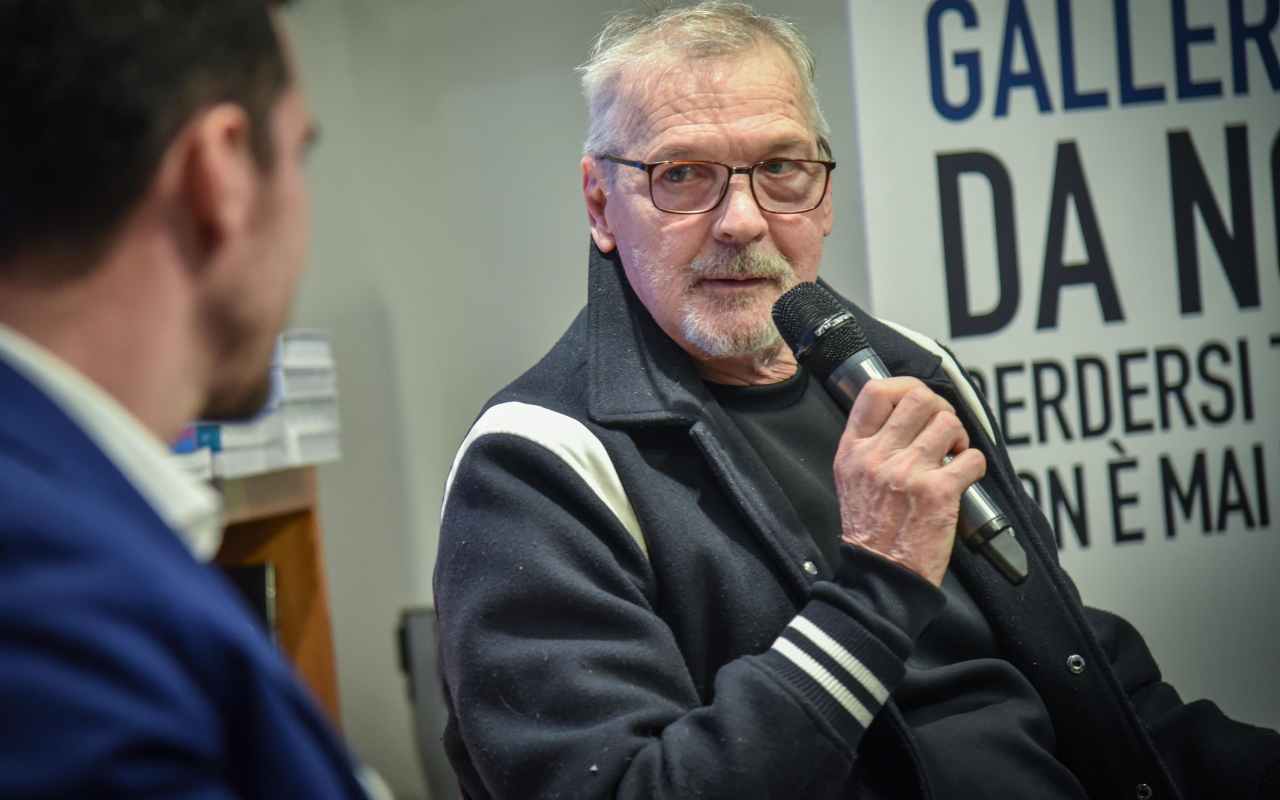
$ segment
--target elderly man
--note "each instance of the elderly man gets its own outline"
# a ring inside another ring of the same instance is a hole
[[[100,0],[0,0],[0,798],[136,798],[365,797],[346,750],[226,580],[201,562],[217,549],[220,531],[218,495],[177,468],[164,445],[196,416],[230,418],[255,414],[267,397],[269,359],[305,262],[309,206],[302,163],[315,130],[268,0],[161,0],[105,3]]]
[[[436,580],[443,676],[451,716],[444,741],[468,797],[1036,797],[1269,797],[1280,788],[1280,735],[1230,721],[1209,703],[1186,704],[1166,685],[1137,632],[1115,616],[1084,608],[1058,564],[1052,531],[1021,489],[1005,452],[959,369],[938,346],[853,310],[895,377],[864,388],[848,418],[779,340],[770,307],[790,285],[815,280],[833,217],[826,127],[813,92],[813,59],[792,27],[736,3],[710,2],[612,21],[582,71],[591,120],[582,175],[592,241],[587,306],[546,359],[493,398],[457,454],[446,497]],[[959,497],[978,479],[1015,520],[1027,548],[1032,574],[1016,586],[954,540]]]

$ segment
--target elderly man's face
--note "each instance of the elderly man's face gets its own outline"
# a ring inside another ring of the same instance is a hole
[[[608,182],[605,162],[584,159],[584,185],[595,243],[606,253],[617,246],[629,283],[662,329],[698,359],[750,356],[772,349],[779,341],[771,320],[772,303],[792,284],[816,279],[824,237],[831,231],[832,213],[829,191],[815,210],[798,214],[773,214],[759,210],[745,175],[733,176],[726,198],[709,213],[685,216],[660,211],[651,203],[646,173],[620,164],[612,185]],[[774,157],[820,158],[815,135],[807,120],[800,81],[792,64],[779,48],[769,47],[743,57],[685,63],[668,70],[634,98],[641,133],[628,152],[612,154],[641,162],[694,158],[743,166]]]

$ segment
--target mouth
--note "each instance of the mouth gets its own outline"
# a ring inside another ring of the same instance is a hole
[[[773,284],[775,282],[773,278],[746,276],[726,276],[720,277],[703,278],[697,282],[699,286],[717,290],[732,291],[745,290]]]

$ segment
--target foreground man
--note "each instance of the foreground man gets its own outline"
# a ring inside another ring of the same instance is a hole
[[[1174,798],[1280,796],[1280,735],[1227,720],[1211,703],[1184,704],[1161,677],[1138,633],[1116,616],[1084,608],[1055,560],[1054,535],[1026,495],[961,372],[936,345],[855,312],[895,377],[864,388],[848,420],[781,342],[770,320],[771,305],[787,287],[815,279],[833,218],[826,129],[813,94],[811,57],[791,27],[736,4],[715,2],[610,23],[583,73],[591,120],[582,180],[593,240],[587,306],[548,357],[492,400],[462,444],[447,492],[436,580],[442,664],[450,715],[445,744],[469,797]],[[1030,552],[1031,577],[1016,588],[953,539],[959,496],[979,478],[1015,521]]]
[[[164,445],[195,417],[235,418],[255,414],[267,396],[269,358],[305,261],[309,206],[301,162],[315,132],[265,0],[106,2],[99,0],[0,0],[0,798],[363,797],[347,752],[227,583],[199,561],[217,550],[220,527],[218,495],[175,468]]]

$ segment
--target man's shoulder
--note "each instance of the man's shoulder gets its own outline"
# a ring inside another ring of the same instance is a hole
[[[191,636],[209,636],[222,627],[224,635],[235,635],[221,620],[237,616],[236,602],[208,566],[197,561],[184,544],[121,475],[86,481],[77,465],[101,455],[89,449],[33,455],[18,449],[0,451],[0,616],[12,624],[0,624],[10,635],[22,627],[43,628],[52,636],[107,635],[111,630],[166,631],[188,641]],[[103,640],[103,645],[134,642],[130,635]]]
[[[442,542],[447,540],[457,516],[447,513],[458,505],[450,499],[461,486],[464,493],[486,483],[512,492],[532,478],[545,479],[548,470],[563,469],[562,477],[577,476],[577,487],[597,496],[627,524],[633,519],[614,462],[615,449],[628,435],[592,417],[592,399],[592,355],[584,311],[540,361],[486,402],[458,446],[445,486],[446,501],[442,510]],[[524,495],[526,510],[544,502],[546,498]]]
[[[132,771],[145,748],[164,741],[167,757],[152,763],[185,781],[222,781],[220,774],[269,747],[279,749],[268,760],[288,760],[326,737],[317,732],[316,717],[272,645],[214,570],[192,558],[175,535],[161,524],[103,497],[67,503],[75,489],[65,486],[60,508],[51,483],[31,479],[22,485],[29,510],[16,512],[11,505],[16,485],[0,476],[0,704],[18,723],[0,732],[0,748],[22,761],[25,770],[0,776],[0,796],[88,796],[107,783],[142,787],[158,775]],[[325,745],[333,753],[331,769],[341,767],[340,748]],[[323,767],[311,754],[306,764]],[[236,710],[253,707],[252,716]]]
[[[8,556],[0,561],[0,570],[20,557],[38,559],[45,553],[58,553],[73,559],[105,557],[128,549],[136,537],[171,533],[102,453],[86,440],[69,445],[65,440],[45,449],[38,442],[9,430],[0,430],[0,543]]]
[[[174,532],[152,514],[136,507],[132,499],[97,491],[81,494],[74,485],[29,474],[14,481],[15,471],[0,460],[0,606],[0,613],[13,624],[0,626],[14,634],[13,627],[41,628],[53,636],[107,633],[112,630],[165,630],[182,634],[211,626],[223,606],[204,602],[202,594],[209,586],[208,568],[194,560]],[[129,636],[113,640],[123,644]]]
[[[81,495],[74,486],[11,459],[0,458],[0,669],[0,695],[15,703],[20,695],[65,710],[95,703],[134,705],[141,699],[126,687],[136,680],[167,688],[182,687],[174,696],[187,696],[178,707],[199,705],[196,676],[184,667],[181,643],[203,636],[207,626],[187,611],[201,606],[195,602],[199,584],[190,568],[184,570],[180,550],[163,545],[166,528],[131,510],[128,504],[97,492]],[[64,673],[68,678],[44,684],[41,675]]]
[[[220,704],[248,682],[283,686],[290,678],[228,584],[210,566],[196,560],[176,534],[134,497],[93,487],[81,492],[60,473],[45,474],[11,458],[0,457],[0,703],[44,704],[72,715],[86,708],[109,705],[125,714],[162,714],[166,724],[196,723],[216,727]],[[40,730],[53,736],[52,721]]]

